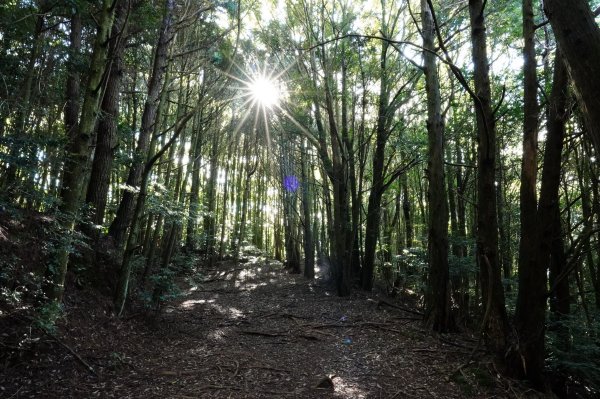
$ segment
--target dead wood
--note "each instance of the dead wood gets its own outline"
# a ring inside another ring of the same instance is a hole
[[[68,345],[58,338],[58,337],[42,327],[37,325],[36,321],[32,317],[25,315],[19,315],[11,313],[6,315],[16,320],[21,321],[26,320],[32,325],[36,327],[37,329],[57,343],[62,347],[71,353],[73,357],[91,373],[98,378],[98,375],[92,366],[88,363],[74,350]]]
[[[63,342],[57,337],[44,329],[42,329],[43,332],[50,337],[61,346],[70,352],[78,362],[84,366],[88,371],[97,377],[98,377],[98,375],[92,366],[83,359],[78,353],[73,350],[70,346]]]
[[[101,388],[102,396],[121,397],[228,398],[288,397],[307,398],[343,397],[412,398],[466,398],[458,385],[448,383],[445,378],[467,358],[467,354],[440,343],[439,338],[420,328],[418,312],[374,312],[377,301],[365,301],[363,296],[340,298],[326,295],[327,289],[316,285],[309,291],[303,277],[280,273],[275,280],[269,270],[258,271],[251,279],[257,285],[242,291],[231,274],[235,269],[226,271],[230,284],[219,281],[225,275],[214,272],[207,275],[213,282],[188,291],[184,297],[172,299],[164,305],[175,310],[150,323],[139,317],[112,323],[110,316],[78,300],[68,299],[77,305],[69,316],[69,329],[60,337],[73,345],[72,337],[77,337],[77,350],[85,343],[85,358],[66,356],[58,345],[36,345],[44,354],[28,362],[29,355],[13,361],[0,375],[0,385],[7,386],[8,396],[36,397],[35,392],[44,392],[46,397],[94,397]],[[504,387],[483,387],[472,385],[473,397],[503,397]],[[135,373],[125,372],[108,361],[114,354],[135,364]],[[86,377],[86,372],[72,373],[81,368],[79,359],[90,362],[104,381]],[[319,378],[335,374],[332,381],[335,393],[328,387],[317,388]],[[76,377],[57,381],[48,369]],[[471,350],[473,345],[463,336],[452,337]],[[194,301],[203,304],[182,309],[184,301]],[[353,345],[343,345],[345,336],[352,337]],[[240,325],[244,320],[253,322],[251,326]],[[5,345],[16,345],[18,341],[7,341]]]
[[[240,330],[240,333],[248,335],[253,335],[262,336],[273,337],[288,336],[288,334],[287,333],[275,332],[262,331],[246,330]]]
[[[424,313],[419,311],[401,306],[390,302],[384,299],[380,299],[377,306],[378,308],[382,306],[386,306],[404,311],[413,314],[424,316]]]

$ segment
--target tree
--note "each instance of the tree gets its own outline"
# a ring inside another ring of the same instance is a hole
[[[523,154],[521,170],[520,199],[520,220],[521,224],[519,252],[519,293],[524,293],[525,297],[529,297],[528,288],[532,282],[528,280],[528,269],[535,266],[535,248],[531,244],[536,232],[536,219],[537,197],[536,189],[537,175],[537,136],[539,113],[539,108],[537,98],[537,67],[535,47],[535,30],[533,6],[533,0],[522,0],[524,46],[523,51],[524,92],[523,107],[524,118],[523,123]],[[517,323],[528,317],[529,309],[526,304],[518,300],[516,315]]]
[[[450,305],[449,268],[448,263],[448,220],[447,197],[445,187],[444,164],[444,123],[441,111],[441,99],[434,43],[435,31],[432,13],[426,0],[421,0],[421,13],[422,23],[424,72],[426,81],[427,107],[428,154],[429,158],[427,173],[429,182],[428,189],[429,216],[428,223],[428,258],[429,264],[428,281],[426,293],[426,322],[434,331],[445,332],[454,328]]]
[[[545,0],[543,6],[559,46],[564,55],[581,101],[582,110],[589,122],[586,132],[595,149],[596,154],[600,154],[600,99],[597,95],[600,91],[600,83],[597,78],[600,73],[600,29],[595,21],[594,17],[587,0],[572,0],[567,4],[558,0]]]
[[[375,148],[372,157],[372,185],[369,194],[366,220],[365,237],[365,246],[362,270],[362,289],[371,290],[373,285],[374,265],[377,244],[381,222],[381,203],[383,195],[392,182],[406,171],[401,168],[387,175],[387,167],[389,163],[386,158],[386,147],[394,128],[398,128],[398,124],[394,125],[394,118],[397,111],[404,101],[404,92],[409,84],[402,85],[393,93],[393,80],[395,76],[390,67],[389,53],[392,48],[388,39],[395,35],[403,9],[399,7],[395,12],[390,12],[386,1],[382,1],[381,32],[383,37],[380,42],[379,65],[379,90],[377,102],[377,120],[375,130]],[[389,9],[393,8],[393,2]],[[410,83],[412,78],[408,78]]]
[[[303,225],[304,266],[304,275],[306,278],[313,279],[315,275],[315,249],[313,233],[313,213],[311,207],[314,200],[313,191],[313,172],[309,160],[308,147],[303,139],[303,147],[301,153],[301,166],[302,188],[302,203]]]
[[[130,0],[118,1],[115,13],[115,20],[113,25],[109,44],[109,48],[106,84],[102,101],[100,115],[97,128],[96,143],[90,178],[86,195],[86,203],[91,204],[93,215],[90,221],[98,226],[103,224],[106,208],[108,192],[117,137],[117,121],[119,113],[119,102],[123,72],[123,56],[127,40],[127,27],[129,19]],[[68,93],[68,99],[74,99],[78,97]]]
[[[90,71],[88,77],[78,126],[68,132],[69,139],[66,149],[67,155],[63,172],[59,211],[64,219],[62,226],[66,235],[73,235],[76,223],[76,214],[80,208],[87,161],[90,154],[90,143],[93,136],[102,90],[102,79],[107,66],[109,35],[112,27],[115,7],[115,2],[111,0],[103,0],[102,6],[90,61]],[[45,290],[46,297],[55,303],[60,303],[64,292],[64,285],[70,251],[68,242],[59,249],[47,268],[46,273],[47,284]],[[76,23],[72,28],[79,29]],[[77,35],[73,37],[78,40]]]
[[[135,205],[136,191],[140,186],[142,177],[143,167],[147,159],[151,137],[156,128],[161,90],[163,89],[164,78],[168,65],[168,51],[173,35],[173,20],[174,0],[166,0],[164,10],[162,22],[159,33],[159,37],[155,49],[151,75],[148,84],[148,90],[141,122],[140,132],[134,157],[129,172],[127,180],[127,188],[124,192],[115,218],[109,227],[109,233],[119,247],[123,246],[127,230],[131,223]]]
[[[487,38],[484,11],[485,2],[481,0],[469,0],[469,11],[471,26],[472,60],[474,68],[475,100],[478,148],[477,153],[477,260],[479,268],[482,302],[484,311],[482,325],[487,345],[496,356],[497,360],[503,360],[507,344],[508,322],[505,306],[504,292],[501,280],[501,272],[498,260],[498,231],[495,186],[496,150],[496,121],[492,110],[489,71],[489,61],[487,55]]]

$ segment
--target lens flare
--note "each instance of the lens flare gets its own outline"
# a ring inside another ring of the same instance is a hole
[[[260,105],[267,108],[271,108],[279,104],[281,92],[276,81],[265,76],[260,75],[249,82],[248,87],[250,95],[255,102]]]

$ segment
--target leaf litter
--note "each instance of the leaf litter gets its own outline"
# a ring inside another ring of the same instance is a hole
[[[109,299],[96,297],[88,291],[70,292],[65,301],[69,319],[60,321],[55,339],[40,333],[37,341],[11,351],[9,343],[20,326],[21,330],[28,328],[27,318],[12,317],[12,331],[0,336],[0,397],[13,398],[357,398],[486,398],[519,397],[524,389],[515,383],[499,377],[484,354],[478,357],[478,370],[460,366],[467,361],[477,340],[461,334],[442,337],[428,332],[422,327],[418,310],[372,293],[357,292],[346,298],[339,298],[323,279],[309,281],[298,275],[289,274],[279,262],[263,262],[254,260],[241,266],[222,261],[211,275],[195,285],[187,286],[183,295],[166,303],[159,312],[140,311],[118,320],[111,313]],[[6,324],[6,318],[0,318],[0,327]]]

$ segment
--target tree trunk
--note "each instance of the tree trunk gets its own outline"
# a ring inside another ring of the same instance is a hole
[[[126,31],[127,15],[129,11],[129,0],[118,1],[115,13],[115,19],[112,30],[109,46],[109,59],[108,76],[103,97],[97,131],[96,143],[90,178],[87,189],[86,202],[92,205],[92,223],[99,225],[103,224],[106,206],[115,147],[117,143],[117,121],[119,110],[119,100],[123,70],[123,56],[127,35]]]
[[[389,45],[388,41],[382,40],[380,58],[380,82],[376,130],[375,147],[372,159],[372,186],[369,195],[366,220],[365,239],[365,246],[363,259],[361,285],[364,290],[370,291],[373,286],[377,241],[380,229],[381,213],[381,202],[384,191],[384,177],[385,149],[390,133],[388,127],[394,115],[394,110],[390,103],[390,88],[387,67],[387,61]],[[390,33],[387,24],[384,7],[382,19],[382,31],[384,35]]]
[[[562,251],[554,246],[562,246],[560,223],[559,191],[561,170],[561,156],[565,132],[567,87],[567,73],[560,55],[556,54],[553,88],[550,99],[547,130],[548,130],[542,175],[540,197],[536,218],[537,233],[530,241],[535,251],[525,267],[519,270],[519,289],[515,319],[515,326],[519,339],[519,353],[512,358],[512,371],[518,371],[518,376],[529,378],[538,389],[546,389],[543,377],[545,354],[545,326],[547,273],[549,264],[553,264],[551,272],[553,279],[564,267],[564,256],[560,255]],[[557,251],[553,257],[551,251]]]
[[[540,273],[530,270],[541,266],[536,263],[536,246],[531,244],[535,241],[536,229],[536,217],[537,201],[536,197],[537,163],[537,134],[538,116],[536,63],[534,38],[535,33],[533,7],[533,0],[522,0],[524,47],[523,51],[524,67],[524,119],[523,152],[520,187],[520,238],[518,272],[519,280],[519,291],[516,308],[515,322],[518,326],[526,324],[530,316],[530,309],[532,297],[530,290],[540,283],[537,279]],[[539,301],[539,297],[534,299]]]
[[[305,141],[301,153],[302,188],[302,206],[304,222],[303,225],[304,263],[304,275],[306,278],[313,279],[315,275],[315,249],[313,235],[313,217],[312,213],[313,195],[312,168],[309,169],[309,164],[311,164],[307,158],[310,156],[307,153],[308,147]]]
[[[406,248],[410,248],[413,246],[414,236],[414,226],[412,218],[412,214],[411,210],[409,194],[408,175],[406,174],[401,177],[400,183],[402,192],[402,203],[403,217],[405,225],[405,244]]]
[[[421,0],[422,31],[424,52],[423,53],[427,100],[428,162],[428,201],[429,205],[428,232],[428,258],[429,262],[428,281],[425,296],[425,323],[436,332],[446,332],[454,328],[454,324],[450,307],[449,269],[448,260],[448,221],[447,198],[445,188],[443,149],[444,124],[441,112],[441,100],[439,79],[434,51],[434,25],[431,11],[426,0]]]
[[[71,131],[69,135],[69,141],[66,146],[67,156],[63,170],[62,185],[59,210],[64,216],[62,226],[65,235],[70,236],[74,233],[77,212],[81,202],[82,185],[85,178],[85,172],[90,153],[90,145],[94,131],[97,113],[102,90],[101,85],[107,62],[109,34],[112,28],[114,12],[114,2],[110,0],[103,0],[101,12],[99,18],[98,30],[94,41],[89,73],[78,128]],[[47,281],[45,292],[48,299],[55,303],[60,303],[64,292],[64,285],[70,251],[70,243],[60,247],[48,266],[45,277]]]
[[[600,78],[600,31],[588,2],[584,0],[571,0],[567,2],[559,0],[544,0],[545,12],[549,20],[560,49],[564,56],[581,101],[582,110],[588,121],[588,127],[585,131],[589,139],[594,145],[596,154],[600,154],[600,95]]]
[[[203,110],[201,109],[197,117],[194,130],[195,132],[195,138],[192,150],[192,157],[191,184],[189,196],[189,200],[188,219],[186,229],[186,248],[189,252],[197,249],[197,233],[199,206],[201,160],[204,128],[201,124],[203,120]]]
[[[136,201],[136,194],[132,189],[139,189],[141,183],[144,164],[148,156],[151,138],[156,125],[161,91],[164,76],[168,66],[168,50],[173,34],[173,18],[174,0],[166,0],[162,23],[155,52],[152,72],[149,80],[147,96],[142,117],[140,132],[135,152],[126,183],[129,189],[124,190],[123,196],[119,205],[116,216],[109,228],[109,235],[114,239],[118,246],[122,247],[126,232],[131,223]]]
[[[213,130],[211,148],[209,162],[209,175],[207,179],[204,198],[206,211],[204,217],[203,223],[204,233],[204,239],[203,248],[209,262],[209,266],[212,266],[214,260],[215,252],[216,224],[216,204],[217,188],[218,166],[220,143],[220,138],[221,134],[218,133],[219,126],[214,126]]]
[[[134,212],[131,219],[132,223],[130,233],[127,238],[123,259],[119,273],[119,278],[114,299],[115,308],[119,316],[122,314],[128,293],[130,280],[130,276],[132,269],[132,262],[133,253],[138,241],[138,228],[147,193],[148,183],[148,178],[154,165],[164,154],[168,150],[170,150],[189,121],[196,114],[195,110],[183,116],[176,122],[172,135],[162,148],[151,157],[144,165],[142,172],[142,178],[140,184],[140,191],[135,205]],[[168,158],[172,159],[172,152]]]
[[[476,95],[475,104],[477,119],[478,153],[477,160],[477,260],[479,265],[482,300],[484,312],[483,323],[483,330],[485,341],[488,347],[495,355],[498,362],[503,365],[508,329],[508,322],[505,307],[504,295],[498,258],[498,231],[495,186],[496,148],[496,137],[495,120],[491,105],[491,93],[489,75],[489,62],[487,54],[487,39],[484,12],[484,0],[469,0],[469,6],[471,27],[472,57],[474,68],[475,91]]]

